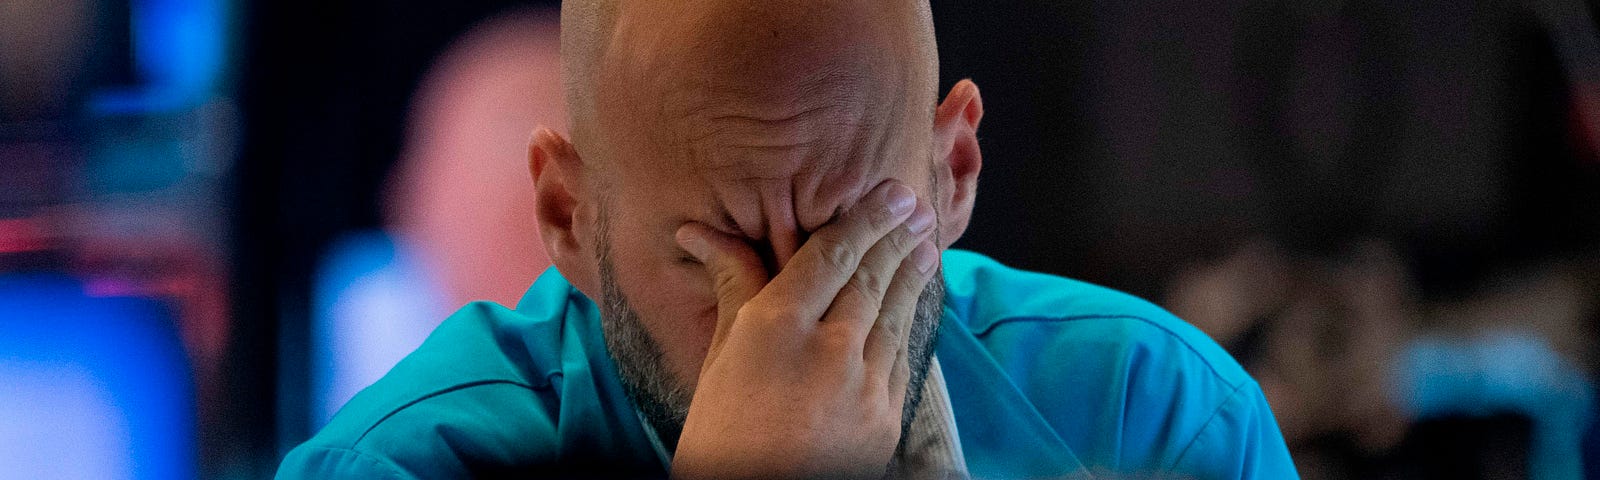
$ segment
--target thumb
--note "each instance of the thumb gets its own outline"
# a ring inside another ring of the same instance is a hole
[[[715,352],[720,348],[740,309],[764,288],[768,280],[768,275],[758,254],[744,241],[701,224],[689,222],[676,232],[676,239],[679,245],[705,266],[712,279],[712,288],[717,300],[718,321],[710,345],[710,351]],[[708,360],[715,356],[708,353]]]

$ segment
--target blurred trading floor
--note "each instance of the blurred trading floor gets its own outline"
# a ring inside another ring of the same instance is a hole
[[[1230,0],[1121,3],[933,0],[943,91],[964,77],[983,88],[985,169],[973,223],[957,247],[981,251],[1014,266],[1084,279],[1152,298],[1218,339],[1261,381],[1305,478],[1600,478],[1596,388],[1600,370],[1600,46],[1595,3],[1580,0],[1253,2]],[[547,263],[532,224],[525,142],[536,125],[563,129],[555,2],[455,1],[8,0],[0,3],[0,478],[263,478],[353,394],[413,348],[450,311],[473,298],[512,304]]]

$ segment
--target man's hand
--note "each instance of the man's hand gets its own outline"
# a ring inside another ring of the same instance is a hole
[[[698,224],[687,224],[676,233],[679,243],[706,266],[713,277],[719,318],[673,460],[674,478],[882,478],[900,437],[903,405],[908,384],[907,339],[918,297],[935,270],[937,251],[929,238],[934,222],[932,208],[918,201],[909,187],[886,180],[838,219],[818,229],[770,282],[760,257],[743,241]]]

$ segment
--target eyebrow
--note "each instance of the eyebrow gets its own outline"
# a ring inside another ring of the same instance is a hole
[[[756,240],[748,236],[739,225],[736,219],[724,208],[718,207],[719,213],[716,220],[714,227],[725,233],[747,240]],[[835,213],[830,218],[825,224],[830,223],[840,215],[840,209],[836,209]],[[812,232],[811,231],[799,230],[798,232],[804,236],[809,236]]]

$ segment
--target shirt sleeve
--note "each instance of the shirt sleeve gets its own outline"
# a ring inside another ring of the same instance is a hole
[[[1178,473],[1200,479],[1290,479],[1299,478],[1283,438],[1259,385],[1253,380],[1239,386],[1215,412],[1178,458],[1174,470]]]
[[[393,465],[377,458],[349,449],[303,445],[290,452],[281,465],[275,480],[326,479],[378,479],[385,480],[414,479]]]

